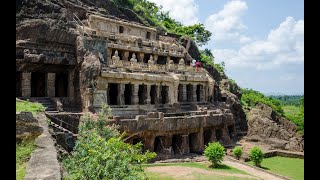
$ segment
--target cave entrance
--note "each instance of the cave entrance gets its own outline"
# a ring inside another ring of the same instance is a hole
[[[217,141],[223,140],[222,139],[222,130],[220,129],[216,129],[215,133],[216,131],[216,137]]]
[[[139,104],[141,105],[145,104],[146,98],[146,90],[147,86],[143,84],[141,85],[139,85],[138,95],[139,99]]]
[[[143,62],[146,63],[148,63],[148,61],[150,58],[151,54],[144,54]],[[154,59],[153,58],[153,60],[154,60]]]
[[[154,145],[154,152],[159,153],[160,151],[161,153],[164,147],[163,142],[162,140],[164,138],[162,136],[158,136],[155,138]]]
[[[189,134],[189,144],[190,152],[193,153],[197,153],[197,148],[198,144],[197,143],[198,138],[197,134],[199,133],[193,133]]]
[[[196,88],[196,92],[197,102],[199,102],[201,98],[200,99],[201,95],[201,91],[202,87],[201,86],[203,85],[197,85]]]
[[[61,73],[56,73],[55,82],[55,96],[58,97],[67,97],[68,95],[67,96],[68,92],[67,94],[68,86],[68,74],[67,72],[63,72]]]
[[[157,93],[157,86],[155,85],[151,85],[150,95],[151,99],[151,104],[155,104],[156,103]]]
[[[168,93],[169,87],[167,86],[160,86],[162,87],[161,90],[161,103],[164,104],[168,103]]]
[[[118,84],[112,83],[111,82],[108,86],[109,91],[108,95],[109,93],[109,104],[112,105],[117,105],[118,103],[118,95],[119,93],[118,88]]]
[[[166,56],[158,56],[157,64],[162,64],[162,65],[166,64],[167,58]]]
[[[178,134],[176,134],[172,136],[172,147],[175,154],[182,154],[181,148],[182,140],[182,136]]]
[[[32,72],[31,75],[31,96],[34,97],[45,97],[46,95],[46,80],[45,73],[37,72]]]
[[[234,131],[234,125],[230,125],[229,127],[228,125],[228,131],[230,139],[234,138],[233,137]]]
[[[209,142],[211,142],[212,130],[208,129],[209,130],[205,130],[203,133],[203,135],[204,145],[208,145]]]
[[[187,100],[188,102],[192,102],[193,96],[193,85],[189,84],[187,86]]]
[[[133,87],[132,89],[132,84],[128,83],[130,84],[125,84],[125,89],[124,93],[125,103],[127,105],[131,105],[132,103],[132,93]]]

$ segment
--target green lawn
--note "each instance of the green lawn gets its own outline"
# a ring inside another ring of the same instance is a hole
[[[205,163],[189,162],[186,162],[182,163],[172,163],[154,164],[144,164],[142,165],[146,167],[161,166],[180,166],[189,167],[198,168],[211,171],[218,171],[232,173],[247,174],[247,173],[238,169],[225,165],[222,164],[220,165],[216,168],[211,168],[209,163]]]
[[[26,111],[34,113],[40,112],[44,111],[44,109],[43,105],[39,103],[35,103],[27,101],[22,101],[24,102],[18,101],[16,99],[16,112]]]
[[[34,142],[32,141],[28,141],[30,142],[26,142],[16,143],[16,179],[18,180],[22,180],[25,175],[26,171],[26,163],[29,159],[33,150],[35,149]]]
[[[285,177],[291,178],[295,180],[300,180],[304,179],[304,159],[292,158],[276,156],[274,157],[272,157],[263,159],[262,164],[262,168],[280,175],[287,176]],[[253,165],[253,164],[250,160],[249,164]]]
[[[249,178],[224,176],[222,175],[203,174],[194,172],[192,175],[188,175],[188,177],[184,176],[178,177],[180,178],[169,176],[171,175],[163,173],[149,172],[145,171],[146,176],[151,180],[183,180],[187,178],[197,179],[204,180],[247,180],[251,178]],[[217,168],[213,168],[209,167],[210,163],[187,162],[186,162],[184,163],[173,163],[153,164],[143,164],[143,167],[147,167],[168,166],[181,166],[186,167],[197,168],[206,170],[211,171],[217,171],[229,173],[247,174],[247,173],[238,169],[230,167],[225,165],[221,165]]]

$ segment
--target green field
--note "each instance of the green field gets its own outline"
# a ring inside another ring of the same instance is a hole
[[[297,114],[300,110],[300,107],[291,105],[285,105],[287,106],[282,106],[283,109],[285,114],[288,115],[292,115],[293,116]]]
[[[304,178],[304,159],[292,158],[276,156],[274,157],[272,157],[263,159],[262,164],[262,168],[280,175],[287,176],[285,177],[291,178],[295,180],[303,180]],[[253,165],[253,164],[250,160],[249,164]]]

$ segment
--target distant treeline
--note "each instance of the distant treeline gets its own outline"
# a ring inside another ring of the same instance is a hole
[[[271,98],[276,99],[280,101],[281,105],[290,105],[299,106],[301,102],[300,100],[305,96],[303,95],[271,95],[268,97],[273,97]]]

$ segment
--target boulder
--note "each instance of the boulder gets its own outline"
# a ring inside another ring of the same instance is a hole
[[[16,113],[16,141],[21,141],[25,139],[34,139],[40,135],[42,134],[43,130],[40,126],[37,119],[33,116],[31,112],[18,112],[20,113]]]
[[[293,123],[286,119],[282,117],[280,117],[274,112],[272,108],[264,104],[258,103],[248,114],[248,133],[246,139],[251,140],[259,141],[267,144],[276,149],[282,149],[294,151],[304,151],[304,138],[296,133],[297,132],[297,128]]]

